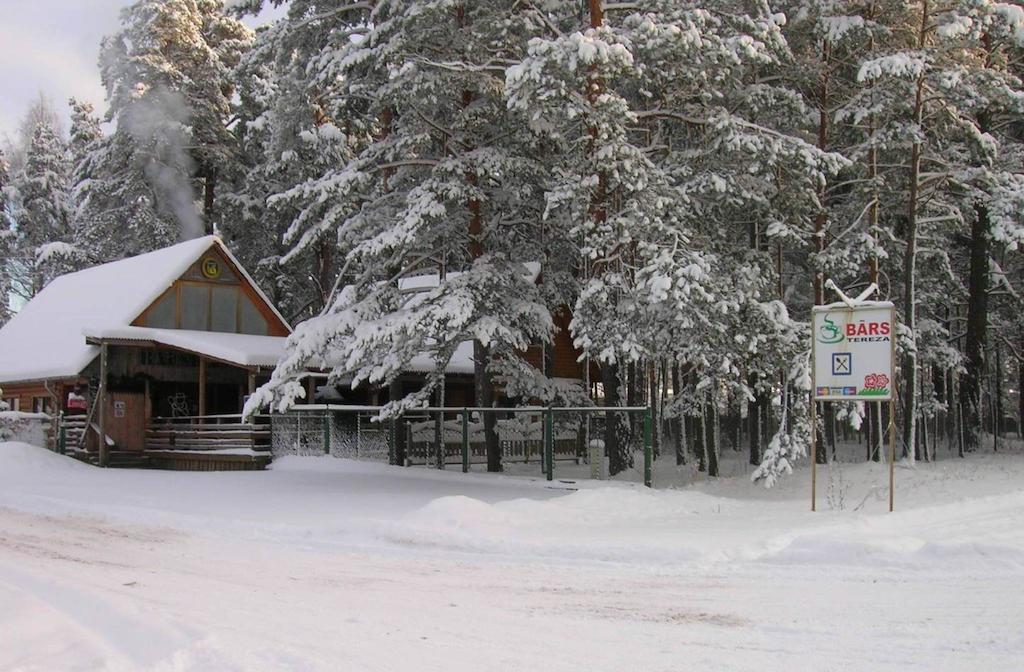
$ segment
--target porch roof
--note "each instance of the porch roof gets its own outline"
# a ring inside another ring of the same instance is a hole
[[[87,328],[82,331],[86,339],[93,341],[124,341],[170,347],[242,367],[274,367],[284,353],[286,338],[243,334],[129,326],[101,328]]]

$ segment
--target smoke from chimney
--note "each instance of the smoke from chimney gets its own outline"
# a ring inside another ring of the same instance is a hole
[[[203,236],[205,229],[197,207],[191,179],[195,172],[195,164],[188,151],[190,133],[187,125],[191,115],[190,109],[180,94],[160,88],[141,91],[127,111],[123,119],[137,146],[145,151],[143,170],[156,195],[159,207],[173,215],[178,224],[180,241]]]

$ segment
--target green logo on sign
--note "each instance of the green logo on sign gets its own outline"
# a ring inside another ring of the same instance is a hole
[[[825,324],[819,329],[818,341],[822,343],[831,344],[838,343],[845,339],[841,330],[831,319],[827,314],[824,319]]]

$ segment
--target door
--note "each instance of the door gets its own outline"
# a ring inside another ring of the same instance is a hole
[[[145,395],[141,393],[112,392],[107,396],[106,405],[106,432],[114,441],[118,450],[140,450],[144,449],[146,416],[145,409]]]

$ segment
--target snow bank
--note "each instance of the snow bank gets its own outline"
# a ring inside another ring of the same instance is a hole
[[[32,413],[13,411],[2,411],[0,415],[0,439],[12,441],[17,441],[39,446],[46,446],[46,431],[50,423],[50,416],[42,413]]]
[[[90,466],[73,458],[57,454],[41,447],[18,441],[0,442],[0,470],[6,476],[14,477],[48,471],[56,471],[60,472],[90,470]]]

